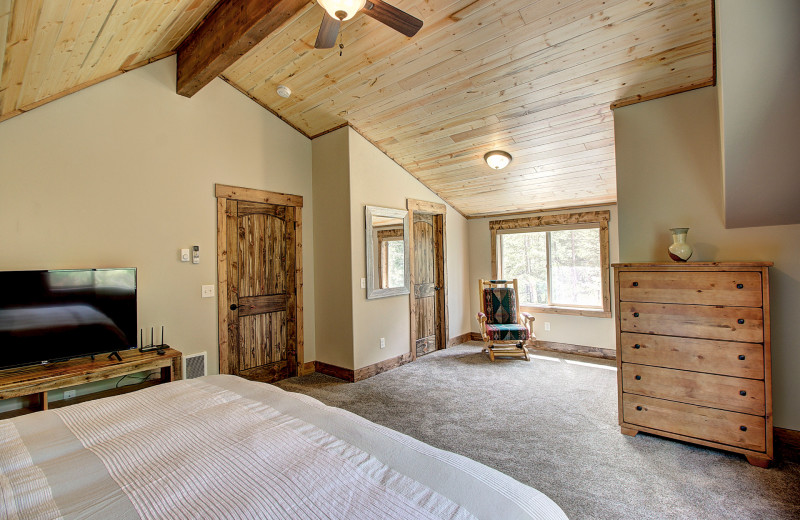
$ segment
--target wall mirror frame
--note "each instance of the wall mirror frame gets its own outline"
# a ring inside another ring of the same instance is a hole
[[[366,206],[365,210],[366,232],[366,245],[367,299],[373,299],[410,294],[409,228],[408,211],[372,206]],[[402,236],[402,278],[399,272],[399,254],[400,248],[395,244],[399,242]]]

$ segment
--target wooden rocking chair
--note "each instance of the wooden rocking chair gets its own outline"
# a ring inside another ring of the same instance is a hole
[[[525,344],[535,339],[531,327],[535,318],[528,313],[520,313],[519,309],[518,290],[517,280],[486,280],[480,279],[479,286],[481,311],[477,316],[483,341],[485,346],[483,351],[488,353],[490,358],[493,362],[496,356],[503,356],[522,357],[529,361],[528,353]]]

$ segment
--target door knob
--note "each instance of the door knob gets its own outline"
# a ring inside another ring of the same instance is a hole
[[[236,310],[239,306],[236,304],[231,304],[230,306],[230,310]]]
[[[434,286],[434,290],[437,291],[441,290],[440,289],[440,287],[438,286]]]

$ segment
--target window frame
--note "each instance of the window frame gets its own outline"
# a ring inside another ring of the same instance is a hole
[[[494,280],[499,277],[500,256],[501,252],[500,236],[506,232],[534,232],[592,228],[599,228],[601,267],[601,286],[602,308],[558,305],[519,305],[522,312],[535,312],[596,317],[611,318],[609,241],[608,226],[610,211],[600,211],[559,214],[489,221],[491,244],[491,269]],[[548,301],[550,298],[550,246],[549,237],[546,243],[547,251]]]

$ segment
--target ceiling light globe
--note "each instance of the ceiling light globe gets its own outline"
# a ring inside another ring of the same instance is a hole
[[[486,161],[487,165],[494,169],[498,170],[506,167],[511,161],[512,157],[509,153],[498,150],[488,152],[484,156],[484,160]]]
[[[329,15],[335,19],[339,19],[343,21],[351,19],[360,9],[364,7],[366,0],[317,0],[319,5],[325,9]],[[340,15],[344,12],[344,16]]]

